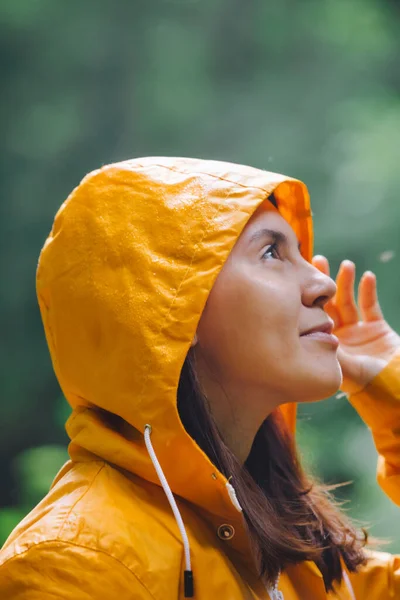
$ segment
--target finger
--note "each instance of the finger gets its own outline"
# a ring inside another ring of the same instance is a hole
[[[355,273],[355,264],[347,259],[341,263],[336,281],[337,285],[337,290],[335,298],[335,304],[338,310],[340,321],[342,325],[347,325],[356,323],[359,319],[358,310],[355,301],[354,293]]]
[[[330,276],[330,270],[329,263],[328,259],[324,256],[320,255],[316,255],[312,258],[312,262],[313,266],[323,273],[328,276]]]
[[[375,274],[370,271],[366,271],[363,275],[360,281],[358,289],[358,304],[360,309],[361,317],[364,321],[374,321],[384,319],[383,314],[378,300],[376,278]]]
[[[342,324],[340,320],[340,315],[337,306],[331,301],[324,306],[324,310],[333,321],[334,323],[334,330],[335,330],[342,326]]]

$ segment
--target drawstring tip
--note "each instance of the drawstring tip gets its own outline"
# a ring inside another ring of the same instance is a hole
[[[191,571],[185,570],[184,573],[184,597],[187,598],[193,598],[194,596],[194,589],[193,572]]]

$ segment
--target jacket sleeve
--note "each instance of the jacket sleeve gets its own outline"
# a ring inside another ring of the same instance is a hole
[[[363,391],[352,396],[348,399],[371,430],[378,454],[377,478],[381,487],[394,503],[400,505],[400,352],[397,352],[388,364]],[[376,600],[386,600],[400,598],[400,557],[383,552],[369,552],[369,562],[356,574],[351,574],[350,578],[356,599],[372,598]]]
[[[350,396],[349,400],[361,417],[371,430],[378,453],[378,461],[377,478],[381,487],[394,503],[400,505],[400,352],[398,352],[387,365],[362,392]]]
[[[119,600],[155,600],[132,571],[113,557],[103,552],[57,540],[41,542],[20,553],[15,555],[0,566],[0,599],[5,600],[62,600],[109,600],[115,598]]]

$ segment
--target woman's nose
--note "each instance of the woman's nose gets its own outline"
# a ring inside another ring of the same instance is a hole
[[[326,303],[335,296],[337,287],[335,281],[330,277],[322,272],[311,264],[308,264],[307,274],[303,288],[303,303],[309,306],[313,306],[324,307]]]

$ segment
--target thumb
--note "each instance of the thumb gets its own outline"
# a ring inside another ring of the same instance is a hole
[[[342,383],[340,390],[350,395],[362,391],[385,366],[385,360],[361,354],[357,355],[351,354],[345,351],[339,346],[337,355],[342,371]]]
[[[349,353],[345,351],[339,346],[337,353],[337,357],[342,371],[342,383],[339,389],[349,395],[359,392],[364,386],[362,380],[362,362],[361,357]]]

